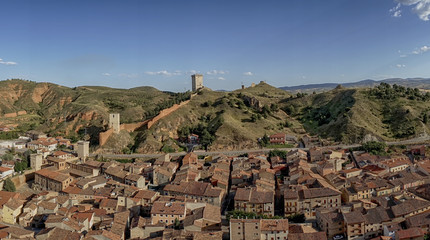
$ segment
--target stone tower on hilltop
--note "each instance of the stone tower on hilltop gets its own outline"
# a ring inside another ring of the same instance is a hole
[[[120,114],[118,113],[112,113],[110,114],[109,115],[109,127],[111,130],[112,128],[114,133],[119,133],[120,131]]]
[[[192,78],[192,91],[196,91],[204,87],[203,84],[203,75],[199,74],[195,74],[191,76]]]

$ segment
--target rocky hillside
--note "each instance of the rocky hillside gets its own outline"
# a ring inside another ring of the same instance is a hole
[[[429,133],[429,123],[427,119],[430,112],[430,94],[415,89],[386,84],[383,83],[377,87],[372,88],[346,89],[340,86],[333,90],[325,93],[305,95],[298,94],[296,97],[286,100],[282,107],[285,111],[300,122],[308,132],[320,135],[325,138],[329,138],[335,141],[347,143],[355,143],[363,141],[366,138],[386,140],[391,141],[416,137]]]
[[[258,144],[257,139],[262,137],[265,134],[271,134],[282,131],[289,133],[300,132],[301,127],[299,123],[292,119],[283,111],[278,107],[278,103],[290,96],[287,92],[276,88],[264,83],[260,83],[254,87],[238,90],[231,92],[218,92],[205,89],[195,96],[189,103],[160,121],[147,132],[143,140],[138,147],[139,150],[145,152],[152,152],[161,149],[166,145],[175,149],[177,149],[175,142],[171,140],[185,137],[189,132],[193,133],[206,134],[201,130],[206,128],[208,132],[213,138],[207,149],[218,150],[222,149],[229,150],[238,149],[257,148]],[[296,124],[290,126],[290,128],[286,127],[287,120]]]
[[[334,90],[317,94],[292,94],[262,82],[256,86],[229,92],[221,92],[204,89],[197,94],[186,104],[155,123],[151,128],[129,133],[125,131],[111,137],[99,151],[127,152],[132,151],[141,152],[180,151],[184,146],[178,142],[193,132],[203,139],[202,145],[210,150],[225,150],[259,148],[257,139],[280,131],[300,137],[305,134],[317,134],[324,138],[337,142],[354,143],[369,139],[395,140],[413,138],[429,132],[430,94],[416,89],[382,84],[377,87],[352,89],[339,86]],[[93,146],[97,146],[99,132],[106,130],[109,112],[117,112],[121,113],[121,123],[139,122],[154,117],[162,110],[190,98],[190,93],[176,93],[162,92],[149,86],[130,89],[117,89],[89,86],[69,88],[49,83],[38,83],[20,80],[0,81],[0,124],[14,124],[20,132],[32,129],[45,131],[54,135],[61,134],[73,139],[90,139]]]
[[[132,122],[141,121],[156,115],[158,111],[175,103],[181,101],[182,98],[186,98],[186,94],[180,94],[163,92],[151,87],[142,87],[130,89],[116,89],[104,87],[85,86],[74,88],[70,88],[48,83],[38,83],[30,81],[20,80],[9,80],[0,82],[0,120],[1,124],[9,124],[13,122],[17,122],[15,117],[8,117],[10,113],[14,113],[25,110],[27,114],[17,117],[27,119],[26,121],[20,121],[17,127],[22,130],[36,129],[48,132],[52,134],[62,134],[72,138],[82,138],[85,132],[93,137],[93,142],[96,143],[99,132],[104,130],[110,112],[117,112],[121,114],[121,121],[125,123]]]

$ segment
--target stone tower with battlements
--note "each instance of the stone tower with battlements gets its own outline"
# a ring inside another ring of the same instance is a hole
[[[191,76],[192,78],[192,91],[196,91],[204,87],[203,84],[203,75],[199,74],[195,74]]]
[[[114,133],[119,133],[120,131],[120,114],[118,113],[112,113],[110,114],[109,115],[109,127],[111,130],[112,128]]]

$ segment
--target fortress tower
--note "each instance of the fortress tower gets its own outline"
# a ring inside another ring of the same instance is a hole
[[[109,127],[111,130],[112,128],[114,133],[119,133],[120,131],[120,114],[118,113],[112,113],[110,114],[109,115]]]
[[[35,154],[31,154],[30,157],[30,164],[31,168],[35,170],[36,171],[40,170],[42,165],[43,159],[43,155],[41,154],[37,154],[37,153]]]
[[[191,76],[192,78],[192,91],[197,91],[197,90],[202,88],[204,87],[203,84],[203,75],[199,74],[195,74]]]
[[[77,144],[77,152],[78,158],[84,161],[89,157],[89,142],[87,141],[78,141]]]

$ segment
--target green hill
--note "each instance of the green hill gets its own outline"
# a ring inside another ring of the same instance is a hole
[[[423,93],[416,89],[402,87],[395,85],[382,84],[373,88],[345,89],[340,86],[333,90],[317,94],[292,94],[262,82],[256,86],[229,92],[221,92],[204,89],[191,98],[190,102],[156,123],[149,129],[131,133],[125,132],[112,136],[100,151],[132,151],[141,152],[180,151],[185,147],[178,142],[193,132],[201,137],[203,147],[212,150],[225,150],[259,148],[257,138],[279,132],[295,135],[299,138],[305,134],[316,134],[333,141],[347,143],[361,142],[365,138],[371,137],[389,141],[393,140],[413,138],[429,131],[430,93]],[[22,80],[0,81],[0,124],[15,125],[20,132],[32,129],[45,131],[53,135],[60,134],[73,139],[90,139],[95,148],[98,144],[98,134],[107,129],[108,113],[117,112],[121,114],[121,123],[139,122],[156,116],[160,111],[190,98],[191,92],[177,93],[163,92],[151,87],[140,87],[129,89],[118,89],[94,86],[86,86],[70,88],[48,83],[39,83]],[[14,117],[6,117],[8,113],[15,113],[25,110],[27,114]]]
[[[282,107],[289,114],[299,120],[307,131],[313,134],[317,134],[325,138],[330,138],[337,142],[352,143],[361,142],[366,135],[371,135],[382,140],[396,140],[416,137],[429,131],[429,126],[426,119],[430,109],[430,97],[428,93],[422,93],[417,89],[406,88],[395,85],[395,88],[401,88],[404,93],[395,93],[394,87],[387,84],[381,84],[380,86],[370,89],[349,89],[337,88],[331,91],[324,93],[308,95],[301,97],[297,97],[286,100]]]
[[[98,136],[98,132],[103,131],[107,122],[109,112],[117,112],[121,114],[121,121],[125,123],[141,121],[153,117],[158,113],[160,109],[170,106],[184,98],[188,94],[165,93],[151,87],[144,87],[129,89],[115,89],[106,87],[88,86],[69,88],[49,83],[38,83],[30,81],[20,80],[12,80],[0,81],[0,93],[2,101],[0,101],[0,115],[16,112],[23,110],[27,111],[27,116],[34,116],[28,121],[20,122],[18,128],[25,130],[33,129],[45,131],[52,134],[62,134],[74,138],[83,138],[84,128],[87,128],[87,132],[94,137]],[[5,124],[15,122],[16,119],[2,117],[0,121]]]

